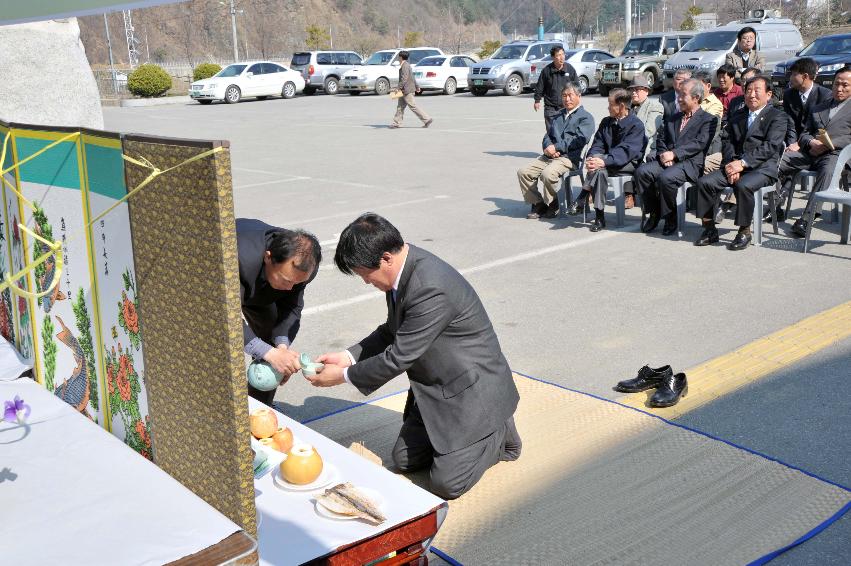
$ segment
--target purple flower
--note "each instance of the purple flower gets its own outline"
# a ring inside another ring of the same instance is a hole
[[[16,395],[13,401],[5,401],[5,408],[3,420],[9,422],[23,424],[28,416],[30,415],[31,407],[25,403],[20,397]]]

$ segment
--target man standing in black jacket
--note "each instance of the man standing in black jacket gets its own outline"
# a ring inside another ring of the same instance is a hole
[[[276,228],[256,219],[236,219],[241,304],[243,317],[244,352],[257,360],[263,359],[284,376],[284,382],[301,368],[298,353],[290,348],[299,329],[304,300],[304,288],[316,276],[321,258],[321,247],[315,236],[305,231]],[[260,391],[248,385],[249,395],[269,406],[272,402],[276,391]]]
[[[576,81],[576,71],[570,64],[565,62],[565,52],[562,46],[554,46],[550,53],[553,61],[542,70],[535,88],[534,101],[533,107],[536,112],[540,109],[541,100],[544,99],[544,114],[545,122],[548,133],[555,118],[564,107],[562,101],[562,92],[567,83]]]

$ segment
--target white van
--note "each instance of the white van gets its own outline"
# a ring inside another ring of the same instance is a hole
[[[672,57],[668,59],[664,65],[665,79],[665,87],[670,88],[675,70],[682,68],[709,72],[714,76],[718,68],[725,63],[726,55],[734,49],[737,43],[737,34],[743,27],[751,27],[757,32],[756,49],[765,59],[764,75],[770,75],[776,65],[795,55],[803,46],[801,34],[791,20],[777,17],[763,17],[770,11],[756,10],[751,12],[755,17],[733,22],[699,33],[689,41]]]

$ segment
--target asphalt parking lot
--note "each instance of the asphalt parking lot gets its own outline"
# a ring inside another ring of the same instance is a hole
[[[851,247],[839,245],[839,225],[816,222],[811,253],[801,254],[801,241],[785,235],[792,222],[782,223],[779,236],[767,229],[767,245],[740,252],[691,246],[700,229],[691,214],[683,240],[639,233],[639,209],[629,210],[625,226],[615,229],[614,206],[607,208],[609,229],[594,235],[578,216],[539,221],[525,220],[529,207],[521,200],[515,170],[540,153],[544,116],[534,113],[530,95],[511,98],[494,93],[479,99],[465,93],[453,96],[423,95],[417,101],[435,120],[427,130],[408,112],[401,130],[388,130],[396,104],[387,97],[327,95],[203,106],[197,104],[136,108],[104,108],[107,129],[178,137],[231,140],[236,216],[256,217],[278,226],[308,228],[323,242],[324,261],[317,279],[307,288],[304,318],[295,349],[315,355],[345,348],[372,330],[386,315],[382,295],[358,279],[341,275],[333,266],[334,241],[342,229],[361,212],[374,211],[391,219],[408,241],[436,253],[467,275],[487,308],[513,370],[611,399],[620,396],[611,387],[646,364],[671,364],[678,372],[850,299]],[[845,486],[851,485],[848,379],[851,375],[851,340],[846,340],[685,417],[687,424],[770,455]],[[286,414],[304,420],[365,399],[350,386],[317,390],[296,375],[276,396]],[[811,541],[775,560],[781,564],[847,564],[851,549],[851,519],[845,518]],[[598,121],[605,115],[605,99],[590,93],[582,102]],[[407,388],[402,377],[376,392],[377,396]],[[736,234],[730,219],[719,228],[725,244]],[[792,215],[799,213],[803,201],[795,200]]]

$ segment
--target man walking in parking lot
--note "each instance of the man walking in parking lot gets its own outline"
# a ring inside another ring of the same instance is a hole
[[[396,129],[400,127],[403,119],[403,115],[406,107],[409,107],[414,114],[422,120],[424,128],[428,128],[434,120],[416,105],[415,96],[417,88],[411,67],[408,61],[409,55],[408,51],[403,50],[397,55],[401,61],[399,72],[399,83],[398,90],[401,91],[402,96],[398,98],[397,107],[393,122],[390,126],[391,129]]]
[[[536,84],[533,107],[536,112],[540,109],[541,100],[544,99],[544,114],[545,124],[548,132],[555,118],[564,107],[562,100],[562,91],[567,83],[576,81],[576,71],[570,64],[565,62],[566,56],[563,47],[555,46],[551,50],[552,63],[544,67]]]

